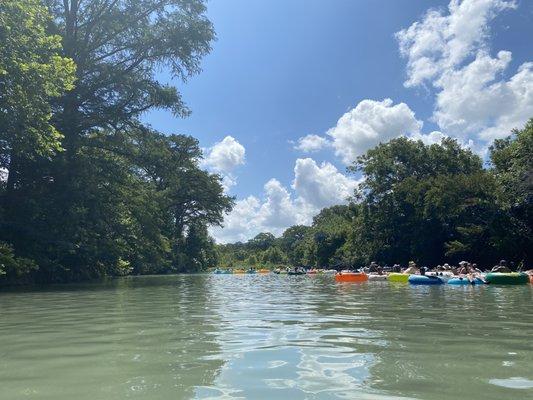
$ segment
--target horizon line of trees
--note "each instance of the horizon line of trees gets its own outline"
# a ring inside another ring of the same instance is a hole
[[[201,270],[215,263],[214,243],[207,233],[208,225],[221,225],[224,213],[232,209],[233,199],[224,193],[220,177],[202,170],[199,166],[202,152],[195,137],[177,134],[165,135],[144,124],[139,118],[150,109],[165,109],[185,118],[190,112],[176,87],[158,82],[156,72],[163,67],[184,82],[191,76],[200,72],[200,60],[210,51],[215,35],[211,22],[207,19],[204,0],[91,0],[1,0],[0,5],[0,284],[74,281],[113,275],[160,273]]]
[[[514,260],[517,265],[531,266],[533,246],[533,118],[522,129],[513,131],[507,138],[495,140],[490,147],[490,168],[483,168],[483,160],[470,150],[461,147],[455,140],[447,138],[439,144],[426,145],[420,141],[413,141],[403,137],[380,144],[355,160],[348,171],[362,173],[364,181],[346,205],[336,205],[322,209],[309,226],[302,225],[290,226],[278,239],[270,232],[260,233],[249,241],[217,245],[219,267],[281,265],[324,267],[361,267],[373,261],[391,265],[398,263],[406,265],[411,259],[422,265],[433,266],[446,262],[453,263],[466,259],[484,266],[491,266],[501,259]]]

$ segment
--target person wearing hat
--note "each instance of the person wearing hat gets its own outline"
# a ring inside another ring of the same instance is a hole
[[[392,268],[392,272],[398,273],[401,272],[401,268],[400,264],[394,264]]]
[[[466,261],[463,261],[459,262],[458,274],[465,274],[465,275],[469,273],[469,269],[468,267],[469,263]]]
[[[416,274],[420,271],[419,270],[417,267],[415,262],[413,261],[409,261],[409,264],[407,269],[403,271],[403,273],[408,274]]]

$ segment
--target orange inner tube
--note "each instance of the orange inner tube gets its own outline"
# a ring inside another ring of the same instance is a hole
[[[364,282],[368,280],[368,275],[364,273],[337,273],[335,276],[335,280],[338,282]]]

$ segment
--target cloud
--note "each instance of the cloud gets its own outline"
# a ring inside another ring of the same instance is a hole
[[[406,87],[424,86],[434,91],[436,100],[432,118],[446,134],[466,139],[474,137],[482,141],[488,141],[508,135],[513,128],[521,127],[533,113],[533,63],[527,62],[521,65],[515,74],[505,80],[504,75],[513,57],[510,51],[499,51],[494,58],[489,53],[490,22],[502,11],[517,8],[517,2],[506,0],[466,0],[461,2],[452,0],[447,10],[429,10],[422,19],[396,34],[399,44],[401,54],[407,59],[407,74]]]
[[[215,227],[210,230],[211,235],[215,238],[217,242],[224,243],[239,241],[246,241],[261,232],[270,232],[278,236],[288,227],[295,224],[304,224],[309,223],[313,214],[304,207],[300,207],[299,201],[292,198],[288,190],[277,179],[270,179],[264,186],[264,198],[262,201],[254,196],[250,196],[242,200],[237,201],[233,210],[225,216],[223,228]]]
[[[204,164],[209,167],[218,172],[225,173],[229,173],[233,171],[235,167],[244,164],[245,160],[245,148],[235,139],[231,136],[226,136],[222,141],[217,143],[207,150],[207,154],[205,158]]]
[[[233,174],[235,168],[245,163],[245,148],[236,139],[231,136],[227,136],[221,141],[216,143],[211,147],[205,150],[206,156],[202,162],[202,166],[219,174],[222,176],[222,183],[226,191],[236,184],[236,179]]]
[[[309,204],[318,209],[336,204],[345,202],[347,198],[353,194],[358,182],[339,172],[332,164],[325,162],[319,165],[311,158],[297,159],[294,170],[295,175],[292,187],[305,203]]]
[[[317,214],[322,208],[338,204],[346,203],[347,197],[351,195],[358,182],[342,174],[331,163],[323,163],[319,165],[311,158],[296,160],[294,171],[295,176],[292,185],[293,193],[276,179],[270,179],[264,186],[263,199],[253,196],[237,201],[233,211],[224,217],[224,228],[214,227],[210,231],[217,241],[223,243],[248,240],[260,232],[271,232],[276,235],[280,235],[289,226],[297,224],[311,224],[313,216]]]
[[[533,63],[527,63],[522,65],[517,73],[507,81],[495,79],[507,68],[511,60],[511,53],[506,51],[500,51],[495,59],[484,53],[479,53],[471,63],[458,70],[446,71],[435,84],[441,90],[437,95],[434,119],[442,129],[455,135],[466,136],[474,134],[481,140],[491,140],[509,135],[511,129],[521,127],[533,114]]]
[[[503,10],[516,7],[516,2],[504,0],[466,0],[461,2],[457,0],[452,0],[449,4],[447,13],[441,9],[430,9],[421,20],[414,23],[408,28],[400,31],[396,34],[399,44],[401,54],[408,59],[407,70],[408,79],[405,83],[406,88],[420,85],[437,77],[444,71],[459,65],[479,49],[486,47],[486,41],[488,37],[488,24],[497,14]]]
[[[414,140],[421,140],[425,145],[440,144],[443,139],[451,137],[439,131],[433,131],[427,134],[420,133],[414,134],[408,137],[409,139]],[[485,158],[488,151],[488,147],[484,145],[480,145],[472,140],[470,139],[466,140],[460,139],[462,138],[452,137],[457,141],[459,145],[465,149],[468,149],[478,154],[481,158]]]
[[[416,140],[421,140],[425,145],[440,144],[443,139],[448,137],[448,136],[439,131],[433,131],[428,134],[417,133],[410,136],[409,135],[409,139]]]
[[[353,109],[344,114],[338,121],[336,126],[327,131],[327,135],[331,137],[333,146],[335,150],[335,154],[341,158],[345,164],[351,164],[360,154],[382,142],[386,142],[393,138],[408,134],[418,133],[422,126],[422,122],[417,120],[413,111],[404,103],[393,105],[393,101],[387,98],[380,102],[367,99],[362,101]]]
[[[316,152],[331,145],[330,142],[325,138],[318,135],[310,134],[305,136],[298,139],[298,143],[294,148],[301,151],[308,153]]]

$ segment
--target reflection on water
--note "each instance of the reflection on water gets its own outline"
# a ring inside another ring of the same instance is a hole
[[[0,293],[0,399],[99,399],[128,398],[151,399],[225,398],[270,399],[380,399],[403,398],[434,399],[464,398],[475,399],[530,399],[533,395],[533,349],[530,338],[533,334],[532,287],[419,287],[381,282],[358,284],[337,284],[328,276],[265,276],[198,275],[127,278],[104,284],[62,286],[44,291]]]

